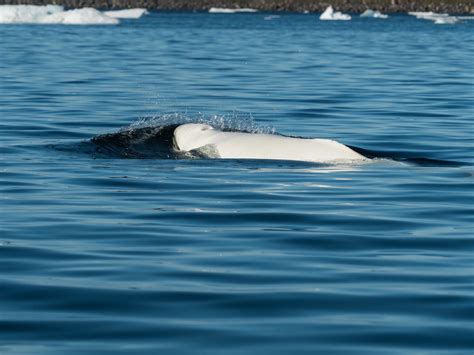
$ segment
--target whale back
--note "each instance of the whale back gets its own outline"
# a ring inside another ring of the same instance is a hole
[[[190,151],[212,146],[212,150],[221,158],[238,159],[263,159],[320,162],[328,162],[338,160],[361,160],[366,158],[348,147],[336,141],[327,139],[312,139],[289,137],[277,135],[240,132],[225,132],[204,124],[193,124],[179,125],[174,132],[174,138],[175,148],[180,151]]]

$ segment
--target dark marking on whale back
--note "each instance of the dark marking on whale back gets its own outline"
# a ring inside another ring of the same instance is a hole
[[[173,143],[174,131],[179,124],[173,125],[136,128],[128,129],[115,133],[100,135],[91,139],[91,142],[95,144],[97,148],[97,153],[113,157],[136,159],[167,158],[174,158],[175,154],[173,147]]]
[[[114,133],[99,135],[89,141],[95,145],[95,157],[125,158],[132,159],[174,159],[183,157],[183,153],[179,152],[174,149],[174,130],[182,124],[173,124],[169,125],[134,128],[133,127]],[[235,132],[238,130],[232,129],[222,129],[226,132]],[[242,130],[237,132],[253,133],[253,132]],[[202,157],[202,155],[195,153],[196,157]]]

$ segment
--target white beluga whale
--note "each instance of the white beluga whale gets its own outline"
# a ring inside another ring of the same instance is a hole
[[[336,141],[328,139],[320,139],[300,138],[269,134],[223,131],[206,124],[191,123],[180,125],[174,129],[173,137],[174,149],[181,152],[201,151],[210,152],[212,157],[228,159],[258,159],[299,161],[325,163],[339,161],[362,161],[368,159],[347,146]]]

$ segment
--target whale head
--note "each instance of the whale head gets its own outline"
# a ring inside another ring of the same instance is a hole
[[[191,123],[189,124],[184,124],[177,127],[174,132],[174,145],[176,149],[184,151],[190,151],[204,146],[210,143],[210,138],[216,131],[212,126],[205,124],[201,124]]]

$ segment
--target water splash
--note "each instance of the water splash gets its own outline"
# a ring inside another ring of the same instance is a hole
[[[199,112],[198,114],[191,115],[186,112],[182,113],[176,112],[174,113],[167,113],[139,118],[128,126],[121,128],[121,132],[135,129],[156,127],[163,126],[177,125],[189,123],[198,123],[207,124],[221,130],[226,130],[239,131],[253,133],[277,134],[275,128],[268,126],[263,126],[256,123],[254,118],[251,113],[232,112],[232,113],[220,115],[207,115]]]

